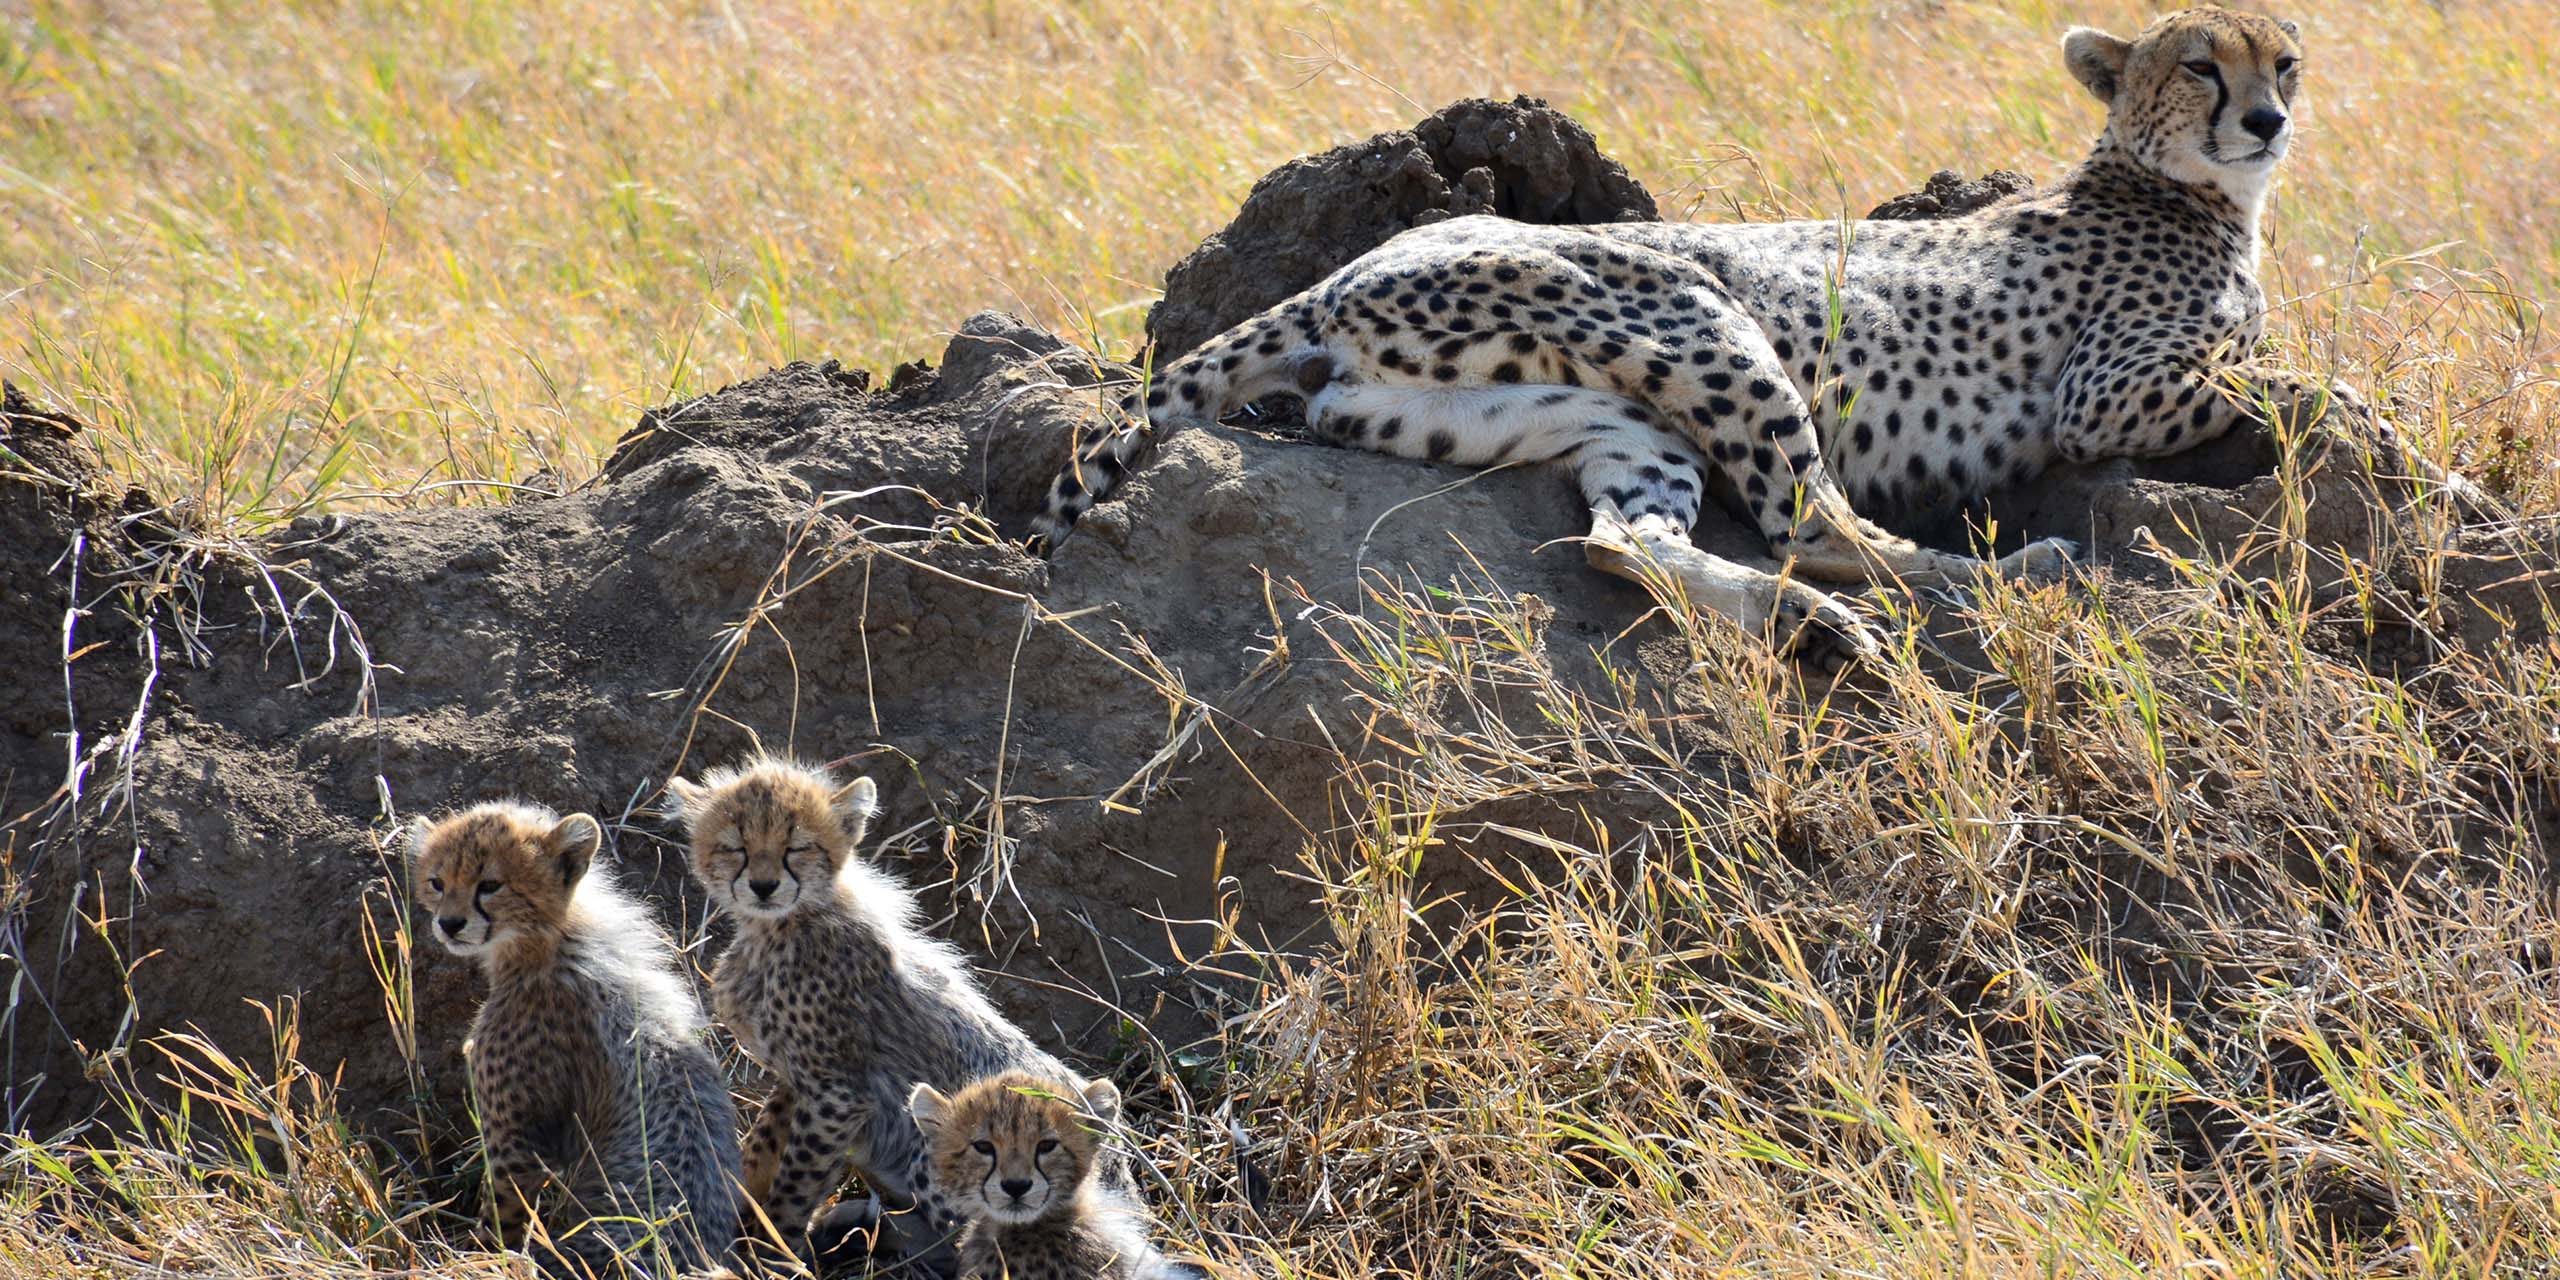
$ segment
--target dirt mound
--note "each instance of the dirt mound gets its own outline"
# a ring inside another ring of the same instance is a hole
[[[1997,170],[1971,181],[1952,170],[1939,170],[1928,177],[1919,191],[1896,196],[1877,205],[1866,215],[1873,220],[1924,220],[1960,216],[2033,189],[2033,180],[2012,170]]]
[[[0,385],[0,549],[0,654],[30,662],[51,647],[59,658],[71,572],[91,566],[81,556],[57,567],[54,560],[86,545],[107,558],[106,573],[122,568],[114,508],[98,476],[74,443],[83,429],[77,421],[41,410],[13,386]],[[12,678],[0,682],[0,762],[16,785],[0,793],[0,816],[14,815],[44,800],[43,789],[30,788],[30,780],[61,772],[66,694],[60,682],[36,678],[37,668],[12,666]],[[111,653],[129,652],[130,637],[109,634]],[[111,613],[95,625],[111,629],[117,620]],[[101,655],[101,667],[115,659]]]
[[[1316,945],[1324,920],[1290,871],[1310,834],[1360,810],[1341,763],[1392,749],[1365,737],[1359,679],[1325,642],[1333,618],[1364,613],[1363,573],[1542,599],[1549,623],[1523,659],[1567,682],[1598,683],[1596,652],[1666,688],[1686,678],[1687,656],[1648,630],[1617,638],[1648,606],[1640,591],[1584,567],[1579,506],[1562,477],[1542,471],[1477,475],[1225,428],[1180,433],[1048,563],[1011,544],[1074,433],[1098,425],[1104,383],[1131,373],[1008,316],[972,317],[931,370],[913,368],[884,391],[859,372],[799,363],[646,417],[592,484],[560,497],[307,521],[262,542],[226,542],[125,521],[150,503],[109,493],[69,447],[76,425],[10,399],[0,496],[0,759],[11,873],[7,949],[25,985],[7,1029],[9,1122],[39,1129],[89,1112],[95,1076],[154,1029],[192,1025],[249,1054],[268,1034],[251,1001],[299,995],[306,1059],[342,1075],[348,1112],[369,1123],[457,1098],[457,1043],[476,984],[431,944],[414,954],[418,1074],[404,1061],[374,968],[405,910],[378,841],[400,815],[509,794],[606,818],[614,859],[688,937],[706,918],[651,802],[664,780],[762,745],[853,761],[883,785],[885,859],[920,884],[992,971],[998,997],[1052,1040],[1092,1057],[1114,1049],[1123,1013],[1164,1035],[1217,1010],[1216,947],[1238,933],[1267,946]],[[1152,332],[1177,351],[1418,220],[1479,208],[1559,220],[1652,215],[1651,200],[1568,119],[1526,102],[1459,104],[1415,129],[1290,165],[1259,184],[1235,223],[1177,268]],[[2197,459],[2077,470],[1995,507],[2012,536],[2094,536],[2105,560],[2141,572],[2140,530],[2240,542],[2273,518],[2272,451],[2244,439]],[[1525,840],[1610,796],[1501,800],[1501,827]],[[2337,541],[2363,553],[2387,522],[2352,494],[2339,501]],[[1761,561],[1757,537],[1712,516],[1699,537],[1714,552]]]
[[[1288,163],[1257,181],[1232,222],[1169,271],[1163,298],[1150,312],[1146,331],[1159,363],[1181,355],[1207,339],[1306,288],[1401,231],[1458,216],[1487,213],[1544,225],[1658,220],[1656,202],[1624,167],[1602,154],[1587,129],[1537,98],[1520,97],[1507,104],[1478,98],[1456,102],[1413,127]]]
[[[1032,509],[1073,429],[1098,422],[1092,381],[1109,367],[1005,316],[969,320],[934,372],[887,393],[835,368],[797,364],[648,417],[586,489],[497,508],[359,515],[191,558],[185,598],[125,601],[162,640],[129,780],[112,754],[91,777],[71,828],[11,830],[36,872],[15,916],[47,1015],[11,1024],[19,1121],[41,1127],[92,1105],[83,1075],[137,1033],[194,1023],[223,1045],[257,1046],[264,1023],[243,1001],[299,993],[306,1053],[325,1070],[343,1061],[347,1096],[360,1115],[406,1105],[411,1088],[368,957],[368,922],[393,923],[378,842],[389,815],[512,795],[607,818],[615,858],[678,926],[697,931],[705,915],[649,802],[670,771],[728,760],[760,740],[822,759],[850,756],[882,783],[891,862],[926,882],[990,961],[1027,980],[996,985],[1014,1009],[1071,1046],[1109,1048],[1114,1002],[1144,1017],[1157,997],[1192,998],[1171,957],[1206,954],[1224,912],[1260,937],[1290,939],[1317,923],[1286,873],[1338,770],[1318,719],[1341,698],[1340,673],[1321,662],[1267,663],[1287,585],[1356,610],[1359,563],[1443,580],[1467,568],[1451,537],[1508,550],[1503,584],[1560,604],[1559,646],[1595,645],[1642,606],[1635,592],[1588,573],[1574,548],[1527,549],[1574,530],[1561,480],[1509,474],[1419,503],[1454,477],[1432,468],[1216,431],[1176,438],[1139,483],[1049,564],[989,535],[986,513],[1010,528]],[[90,565],[129,570],[130,549],[89,498],[48,483],[6,485],[8,644],[7,762],[13,815],[62,777],[62,553],[86,532]],[[144,684],[134,631],[83,622],[72,682],[89,742],[113,738]],[[415,957],[425,1082],[449,1104],[474,979],[428,944]],[[20,445],[48,421],[11,418],[11,449],[82,481],[67,455]],[[127,919],[103,938],[66,924],[83,899]],[[193,665],[169,637],[182,625],[206,641]],[[90,568],[82,598],[108,590],[105,567]],[[122,1024],[129,959],[137,1025]]]

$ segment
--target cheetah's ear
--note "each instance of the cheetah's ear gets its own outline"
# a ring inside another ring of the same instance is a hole
[[[2099,101],[2113,104],[2131,45],[2126,41],[2091,27],[2074,27],[2063,38],[2063,51],[2067,69]]]
[[[856,778],[831,796],[831,803],[850,840],[858,842],[878,808],[877,787],[867,776]]]
[[[1086,1084],[1081,1091],[1085,1109],[1088,1115],[1106,1125],[1116,1123],[1120,1116],[1122,1100],[1121,1093],[1113,1083],[1104,1079],[1096,1079]]]
[[[908,1099],[908,1111],[919,1129],[929,1134],[938,1132],[950,1100],[926,1083],[919,1082],[912,1089]]]
[[[2286,19],[2277,19],[2276,24],[2289,38],[2294,40],[2298,43],[2300,39],[2300,29],[2297,23]]]
[[[671,777],[667,783],[661,809],[667,819],[688,827],[702,812],[710,790],[697,783],[678,777]]]
[[[431,831],[431,825],[423,816],[415,816],[393,832],[388,841],[388,850],[413,863],[424,855],[427,839]]]
[[[558,858],[564,885],[574,885],[586,872],[602,841],[601,825],[591,815],[576,813],[560,820],[545,837],[544,843],[548,852]]]

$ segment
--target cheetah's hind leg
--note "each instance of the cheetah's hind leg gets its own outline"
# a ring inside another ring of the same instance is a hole
[[[1659,591],[1664,583],[1675,584],[1691,607],[1719,614],[1767,640],[1779,652],[1827,672],[1875,659],[1885,650],[1881,632],[1841,600],[1796,578],[1775,575],[1713,555],[1695,546],[1688,532],[1659,515],[1645,514],[1628,521],[1613,505],[1602,503],[1592,507],[1592,528],[1586,539],[1586,555],[1593,567]]]
[[[858,1263],[867,1263],[880,1250],[884,1213],[880,1198],[875,1194],[841,1200],[819,1213],[810,1225],[808,1233],[809,1253],[821,1275]]]
[[[1345,381],[1325,386],[1309,399],[1309,419],[1319,433],[1354,447],[1400,456],[1471,466],[1564,461],[1593,514],[1585,551],[1593,567],[1656,589],[1675,582],[1690,606],[1718,613],[1817,667],[1833,668],[1878,655],[1882,647],[1874,629],[1844,603],[1814,587],[1714,556],[1696,547],[1689,534],[1703,502],[1705,459],[1688,437],[1665,426],[1645,404],[1599,389],[1523,384],[1449,388]]]

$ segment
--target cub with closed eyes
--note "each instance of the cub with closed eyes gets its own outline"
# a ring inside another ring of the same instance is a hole
[[[776,1081],[744,1144],[746,1190],[796,1248],[805,1248],[812,1216],[851,1167],[897,1212],[883,1220],[884,1239],[897,1254],[947,1271],[959,1223],[937,1192],[906,1103],[916,1082],[952,1089],[986,1075],[1021,1069],[1051,1080],[1082,1081],[992,1007],[957,950],[919,930],[914,895],[890,875],[853,855],[877,804],[876,787],[865,777],[842,783],[824,770],[782,758],[761,758],[693,780],[670,781],[668,809],[689,833],[693,873],[737,933],[714,967],[713,1005],[716,1016]],[[1116,1167],[1105,1171],[1116,1186],[1126,1179]]]

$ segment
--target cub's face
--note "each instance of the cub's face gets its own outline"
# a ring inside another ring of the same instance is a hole
[[[778,919],[831,884],[858,842],[878,803],[875,785],[865,777],[839,785],[823,771],[784,761],[764,760],[735,771],[717,771],[698,783],[677,779],[669,781],[669,808],[689,832],[693,871],[716,905],[743,918]]]
[[[1071,1205],[1078,1190],[1091,1175],[1098,1155],[1098,1130],[1118,1117],[1119,1094],[1108,1081],[1095,1081],[1080,1091],[1018,1072],[974,1082],[948,1098],[922,1083],[910,1094],[910,1111],[926,1139],[929,1170],[961,1218],[1011,1224],[1030,1222]]]
[[[2065,39],[2066,64],[2086,89],[2110,105],[2110,132],[2142,161],[2179,181],[2234,190],[2260,189],[2289,148],[2293,132],[2293,107],[2301,76],[2302,50],[2295,25],[2261,15],[2200,7],[2163,17],[2129,43],[2088,28],[2075,29]]]
[[[596,820],[582,813],[559,819],[546,810],[509,803],[481,804],[433,823],[416,818],[404,832],[403,843],[413,864],[414,895],[431,917],[431,930],[442,944],[457,955],[479,956],[515,937],[559,931],[575,887],[586,872],[603,837]]]

